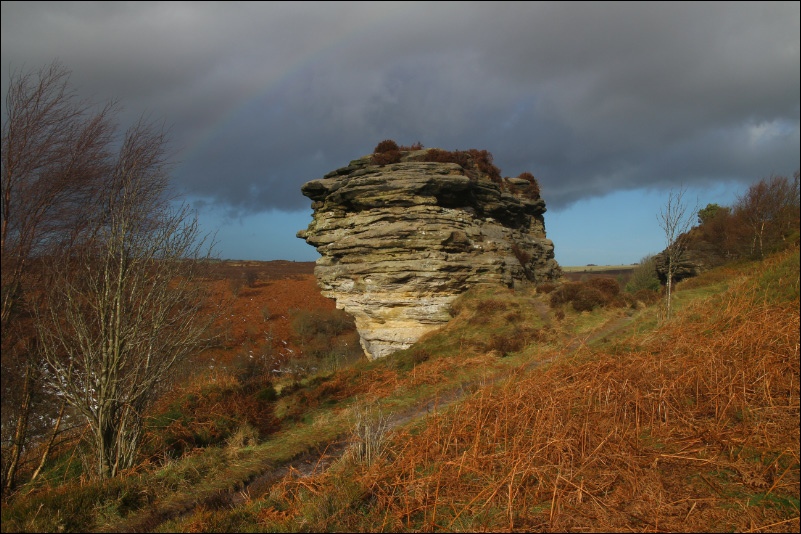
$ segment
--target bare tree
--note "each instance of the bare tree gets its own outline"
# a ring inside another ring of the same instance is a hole
[[[206,314],[198,278],[212,249],[186,205],[174,204],[168,195],[168,167],[165,155],[166,136],[162,129],[141,121],[120,137],[114,121],[117,106],[112,102],[96,108],[76,97],[69,84],[70,72],[56,62],[38,72],[12,74],[6,101],[2,137],[1,251],[2,255],[2,412],[3,491],[13,490],[26,446],[37,443],[45,448],[35,473],[39,473],[64,417],[84,419],[91,428],[99,475],[110,476],[133,464],[139,443],[143,412],[170,378],[173,367],[204,341],[211,316]],[[47,422],[32,433],[39,421]]]
[[[171,370],[205,341],[212,317],[204,311],[202,285],[197,283],[212,247],[200,236],[196,218],[192,218],[186,205],[174,209],[165,195],[168,179],[164,155],[165,133],[141,121],[127,132],[112,172],[100,193],[103,208],[89,223],[89,229],[72,248],[55,270],[55,283],[50,287],[37,323],[38,338],[46,363],[46,379],[50,387],[85,418],[91,429],[99,476],[111,477],[134,464],[141,436],[143,414],[169,380]]]
[[[0,331],[2,338],[2,461],[3,492],[14,487],[20,458],[32,433],[45,435],[46,428],[31,428],[31,413],[54,403],[41,393],[40,367],[31,315],[31,307],[38,293],[36,288],[46,284],[46,272],[34,260],[54,243],[66,243],[76,235],[90,206],[95,186],[107,173],[107,150],[114,128],[110,119],[115,108],[113,101],[92,111],[90,104],[79,100],[69,88],[69,71],[56,62],[36,72],[16,72],[11,74],[9,89],[5,96],[0,179],[0,260],[1,264]],[[51,420],[46,417],[37,417],[36,422]]]
[[[677,190],[671,190],[666,204],[657,216],[659,224],[664,233],[666,244],[666,249],[662,254],[664,258],[666,279],[666,319],[671,317],[672,284],[681,259],[685,252],[688,239],[688,234],[698,211],[697,206],[689,210],[684,198],[687,190],[682,186]]]
[[[115,128],[111,120],[115,107],[111,102],[92,114],[89,104],[79,100],[69,88],[69,71],[55,62],[37,73],[14,73],[5,103],[7,117],[3,125],[2,148],[2,183],[0,247],[2,258],[2,326],[6,325],[19,293],[19,285],[32,256],[56,240],[69,239],[84,218],[87,200],[92,196],[97,183],[107,175],[108,150]]]
[[[784,242],[793,231],[798,232],[799,210],[799,172],[795,171],[792,181],[784,176],[772,176],[767,179],[763,179],[751,186],[743,196],[739,197],[735,207],[735,215],[744,221],[750,232],[750,255],[756,257],[763,258],[766,248],[770,249]]]

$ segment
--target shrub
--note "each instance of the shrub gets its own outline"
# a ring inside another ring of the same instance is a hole
[[[540,198],[540,187],[538,182],[533,175],[529,172],[522,172],[518,177],[518,178],[527,180],[531,185],[523,194],[526,198],[535,199],[535,200]]]
[[[597,278],[592,278],[586,281],[585,285],[596,289],[605,295],[610,298],[620,294],[620,288],[619,284],[615,279],[607,277],[599,277]]]
[[[656,269],[656,263],[654,255],[648,255],[642,259],[637,267],[633,270],[625,289],[630,293],[636,293],[643,289],[653,291],[658,291],[661,285],[659,279]]]
[[[574,300],[580,289],[582,287],[582,283],[578,282],[566,282],[551,293],[550,304],[552,308],[554,308],[566,303]]]
[[[380,142],[375,148],[373,152],[375,154],[381,154],[389,152],[398,152],[400,149],[397,143],[393,140],[388,139]]]
[[[545,282],[537,285],[537,292],[545,294],[548,294],[554,291],[557,287],[555,283],[551,282]]]
[[[572,301],[573,308],[577,311],[591,311],[596,307],[603,306],[607,303],[608,299],[600,290],[583,284]]]
[[[577,311],[589,311],[597,307],[624,303],[622,299],[616,299],[617,295],[614,291],[616,287],[619,294],[619,287],[616,281],[610,278],[598,278],[582,282],[566,282],[551,292],[550,304],[553,309],[567,303],[572,303],[573,308]]]
[[[252,288],[256,286],[256,283],[258,279],[258,272],[252,269],[248,269],[250,270],[245,271],[243,277],[244,275],[244,280],[248,287]]]
[[[498,351],[503,357],[510,353],[522,350],[526,345],[526,340],[524,336],[518,335],[518,331],[511,335],[497,334],[493,334],[488,345],[487,349]]]
[[[465,151],[446,151],[439,149],[431,149],[425,154],[417,159],[420,161],[446,163],[455,163],[459,165],[466,171],[477,171],[486,175],[494,182],[498,183],[502,182],[501,173],[500,169],[493,164],[493,158],[492,154],[485,150],[472,149]]]
[[[401,153],[397,150],[393,150],[380,153],[373,154],[372,159],[373,164],[380,165],[384,165],[396,163],[400,162],[401,157]]]
[[[234,297],[238,297],[241,290],[244,285],[244,279],[240,277],[236,277],[228,279],[228,285],[231,292]]]
[[[420,150],[424,148],[423,144],[419,142],[417,142],[409,146],[400,146],[400,150],[403,151],[413,151]]]
[[[647,305],[657,303],[661,298],[659,292],[647,289],[641,289],[633,294],[633,298],[637,301],[639,301]]]

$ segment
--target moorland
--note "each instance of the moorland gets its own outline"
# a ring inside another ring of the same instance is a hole
[[[144,119],[121,132],[115,102],[96,107],[78,99],[68,83],[71,72],[56,61],[42,70],[11,74],[2,142],[2,352],[2,510],[2,532],[543,531],[799,531],[799,177],[772,176],[752,185],[731,207],[710,204],[696,212],[672,192],[658,218],[665,232],[666,249],[628,270],[558,269],[542,239],[543,262],[512,244],[498,261],[527,276],[518,284],[500,277],[478,277],[443,304],[442,322],[404,349],[376,359],[366,358],[353,319],[320,294],[311,263],[216,260],[212,236],[203,236],[190,204],[171,205],[165,128]],[[539,186],[531,173],[503,180],[488,151],[425,151],[447,166],[448,183],[474,186],[475,169],[522,192],[540,217]],[[501,204],[489,212],[545,237],[542,220],[525,222]],[[368,158],[380,167],[404,157],[388,139]],[[444,243],[464,252],[474,248],[455,231]],[[388,234],[375,245],[396,248],[405,243]],[[446,283],[452,266],[444,262],[434,272]],[[400,273],[403,279],[416,276],[412,267]]]
[[[406,350],[373,362],[363,358],[352,323],[319,294],[310,265],[290,262],[222,262],[208,283],[228,299],[232,316],[222,344],[196,357],[179,382],[150,412],[142,462],[118,477],[101,481],[86,474],[78,427],[65,437],[43,474],[2,506],[3,531],[293,531],[542,530],[797,531],[799,509],[799,254],[797,246],[759,261],[738,261],[677,284],[673,318],[664,321],[660,296],[647,300],[625,291],[626,279],[599,275],[566,284],[603,289],[605,301],[585,311],[559,283],[517,289],[475,289],[455,301],[451,323]]]

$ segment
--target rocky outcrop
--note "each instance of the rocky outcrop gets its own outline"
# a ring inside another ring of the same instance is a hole
[[[397,163],[377,166],[369,155],[302,186],[302,193],[312,200],[313,219],[307,229],[297,233],[321,253],[314,270],[323,294],[354,317],[367,357],[378,358],[410,346],[424,334],[450,320],[450,303],[460,294],[476,284],[500,284],[511,287],[524,282],[536,282],[558,278],[560,271],[553,254],[553,244],[546,238],[543,215],[545,206],[534,181],[514,178],[494,182],[469,165],[424,161],[427,150],[405,152]]]
[[[673,281],[675,283],[687,278],[697,276],[705,270],[703,264],[699,263],[690,251],[685,251],[678,260],[673,267],[674,272]],[[666,285],[668,269],[668,253],[664,251],[654,256],[656,273],[662,285]]]

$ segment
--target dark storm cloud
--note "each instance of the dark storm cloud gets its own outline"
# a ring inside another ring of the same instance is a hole
[[[2,2],[2,61],[4,94],[10,67],[39,67],[58,57],[74,73],[73,81],[96,99],[119,98],[129,119],[145,111],[170,123],[176,152],[175,182],[188,192],[236,212],[304,209],[310,202],[299,194],[300,185],[367,153],[383,138],[450,149],[489,149],[505,176],[531,170],[540,180],[550,208],[564,206],[579,199],[623,189],[701,184],[727,179],[747,184],[770,173],[791,174],[799,165],[799,3],[473,3],[309,3],[26,3]]]

